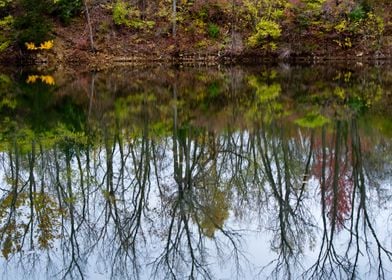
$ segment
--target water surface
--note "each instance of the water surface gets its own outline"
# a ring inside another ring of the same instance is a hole
[[[105,72],[80,74],[30,70],[6,72],[0,75],[0,179],[0,262],[2,279],[58,279],[298,279],[390,279],[392,268],[391,212],[392,176],[392,68],[357,64],[349,65],[231,67],[209,68],[120,68]]]

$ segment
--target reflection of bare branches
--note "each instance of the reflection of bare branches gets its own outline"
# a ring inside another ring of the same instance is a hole
[[[274,212],[273,216],[278,218],[271,221],[274,225],[270,229],[273,233],[272,249],[278,254],[277,258],[264,267],[261,272],[272,266],[273,267],[270,276],[277,279],[291,279],[295,277],[293,274],[297,267],[301,267],[300,261],[307,235],[311,235],[314,229],[313,221],[309,212],[302,203],[305,194],[304,189],[306,186],[304,181],[298,176],[296,168],[294,152],[284,136],[284,130],[275,130],[276,126],[271,126],[272,137],[267,140],[266,131],[263,130],[258,134],[256,143],[262,164],[261,172],[263,172],[270,188],[272,197],[277,205],[272,208],[268,208],[268,212]],[[313,137],[311,137],[308,154],[309,155],[306,159],[305,168],[300,174],[307,174],[309,170],[309,160],[313,147]],[[265,185],[264,187],[265,191],[269,192]]]
[[[244,98],[250,91],[243,89],[244,78],[242,71],[230,86],[222,80],[228,78],[221,74],[218,82],[204,73],[200,80],[208,81],[199,89],[196,82],[192,89],[184,92],[189,74],[179,71],[183,78],[173,75],[150,88],[135,70],[127,73],[140,78],[129,87],[128,82],[115,80],[108,83],[101,73],[94,74],[91,80],[89,100],[85,100],[87,120],[90,126],[85,132],[77,133],[65,129],[65,136],[46,139],[33,135],[31,139],[10,139],[7,152],[1,152],[0,156],[5,180],[0,189],[0,238],[2,253],[11,263],[19,256],[18,266],[28,270],[52,267],[50,276],[79,279],[88,276],[93,266],[107,278],[135,279],[148,277],[180,279],[215,278],[214,271],[218,264],[234,265],[238,278],[248,278],[241,266],[247,262],[242,247],[243,236],[250,232],[268,232],[256,242],[263,242],[270,237],[271,261],[261,272],[266,272],[271,278],[288,279],[298,276],[305,278],[355,278],[362,273],[363,258],[379,278],[387,278],[392,255],[379,232],[372,209],[372,184],[380,182],[367,165],[356,122],[337,121],[335,126],[312,129],[298,128],[298,136],[280,117],[281,106],[268,98],[248,112],[247,106],[255,101]],[[210,122],[208,113],[200,121],[183,100],[188,99],[209,106],[223,106],[225,110],[216,110],[225,118],[229,117],[234,122],[223,129],[216,124],[200,127],[199,123]],[[237,113],[254,114],[258,106],[271,107],[252,127],[237,120]],[[314,263],[305,267],[308,248],[317,255]],[[317,224],[318,212],[310,212],[316,209],[313,195],[320,200],[321,222]],[[166,85],[174,78],[172,101]],[[227,100],[248,104],[243,106],[227,106]],[[315,241],[317,228],[321,228],[319,244]],[[153,80],[162,72],[158,71],[154,75],[142,74]],[[340,244],[344,234],[349,235],[347,243]],[[62,256],[51,250],[52,246],[61,251]],[[267,88],[262,87],[258,94],[262,95]],[[76,139],[83,134],[87,141]],[[164,117],[173,114],[173,120]]]
[[[328,169],[327,166],[327,146],[325,129],[323,129],[322,140],[322,166],[321,189],[321,195],[323,226],[323,233],[317,261],[303,274],[312,279],[355,279],[359,274],[363,274],[366,271],[359,271],[360,267],[360,259],[366,252],[369,269],[368,274],[373,275],[374,266],[376,269],[377,279],[386,279],[384,260],[392,261],[392,253],[382,243],[379,238],[368,211],[367,204],[368,199],[367,195],[366,182],[362,156],[362,149],[356,121],[352,119],[351,126],[351,141],[344,141],[341,139],[343,130],[339,123],[337,125],[334,150],[336,158],[333,173],[334,177],[333,184],[334,199],[332,201],[332,209],[328,216],[327,205],[326,192],[328,187],[326,178]],[[343,155],[349,155],[340,147],[343,142],[351,142],[351,146],[347,147],[352,152],[352,177],[353,187],[351,197],[351,212],[348,220],[351,224],[343,228],[349,232],[349,238],[345,247],[338,249],[336,244],[337,218],[340,205],[338,201],[342,195],[339,192],[338,178],[336,174],[339,170],[338,163],[341,159],[336,159]],[[330,216],[331,226],[328,228],[327,217]],[[374,255],[373,240],[376,245],[376,256]],[[361,219],[364,223],[360,226]],[[362,227],[363,233],[360,232]]]
[[[206,143],[200,144],[196,137],[192,137],[193,130],[188,127],[179,127],[177,119],[177,106],[174,105],[174,125],[172,142],[173,156],[173,174],[175,185],[175,191],[168,200],[167,208],[169,212],[168,226],[165,232],[165,245],[162,252],[153,261],[154,272],[155,276],[163,272],[166,278],[176,279],[186,277],[190,279],[208,279],[212,278],[208,263],[208,250],[206,246],[206,235],[212,238],[216,229],[229,240],[232,248],[232,254],[238,266],[240,251],[238,245],[238,237],[234,232],[223,228],[224,213],[215,215],[207,210],[206,205],[199,200],[204,196],[200,196],[201,192],[212,190],[212,192],[218,187],[215,183],[203,185],[207,182],[219,181],[218,177],[211,177],[207,174],[217,174],[216,168],[217,150],[214,143],[210,143],[211,154],[205,149]],[[217,251],[223,252],[221,243],[214,238]],[[175,99],[177,92],[175,86],[173,91]],[[203,142],[207,137],[202,137]],[[213,199],[211,196],[206,199]],[[223,205],[218,205],[222,209]]]

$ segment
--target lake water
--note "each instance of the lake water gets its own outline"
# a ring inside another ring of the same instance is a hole
[[[348,65],[291,66],[286,64],[254,67],[147,67],[119,68],[97,73],[67,73],[33,70],[4,70],[0,75],[0,279],[298,279],[392,279],[392,70],[389,66],[353,63]]]

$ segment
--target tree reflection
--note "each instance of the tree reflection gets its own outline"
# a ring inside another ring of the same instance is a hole
[[[235,68],[225,72],[192,74],[186,71],[169,70],[158,82],[152,76],[134,71],[135,82],[131,86],[115,77],[109,81],[98,72],[83,78],[83,83],[72,86],[82,97],[76,101],[70,96],[53,97],[46,104],[67,104],[57,118],[44,125],[2,122],[0,152],[3,181],[0,191],[0,241],[2,257],[29,273],[46,269],[50,277],[69,279],[87,279],[95,270],[113,279],[171,278],[216,279],[220,262],[224,262],[221,267],[234,265],[238,278],[247,278],[250,274],[242,269],[252,261],[262,276],[279,279],[303,278],[308,279],[354,279],[368,273],[382,279],[388,278],[392,257],[386,238],[387,234],[380,231],[379,219],[384,218],[390,194],[386,187],[389,176],[391,140],[377,132],[365,133],[360,118],[370,92],[361,97],[340,85],[337,98],[330,95],[303,98],[299,106],[290,97],[293,93],[281,79],[295,79],[294,73],[280,77],[278,72],[264,69],[261,73],[246,73]],[[269,242],[268,263],[247,258],[244,242],[254,232],[260,233],[257,242]],[[333,114],[322,106],[323,102],[334,105]],[[351,114],[343,117],[338,114],[348,106]],[[311,83],[329,92],[336,93],[325,85]],[[16,111],[7,106],[10,113],[25,112],[16,106]],[[37,119],[45,119],[44,113],[34,112]],[[18,103],[21,96],[8,97]]]
[[[339,120],[334,131],[335,135],[331,139],[331,146],[327,145],[326,128],[322,129],[321,146],[316,155],[315,172],[320,184],[321,192],[322,216],[322,227],[323,235],[317,261],[306,273],[309,278],[320,279],[354,279],[365,272],[376,273],[377,279],[385,279],[388,269],[385,265],[385,261],[391,261],[391,253],[386,247],[375,228],[375,217],[371,216],[368,207],[370,197],[374,191],[367,182],[371,182],[365,177],[366,171],[363,164],[361,138],[358,129],[357,121],[354,119],[349,123],[342,124]],[[346,231],[349,237],[345,245],[339,243],[338,234],[342,234],[341,230]],[[367,271],[361,271],[360,257],[366,256],[367,264]],[[330,225],[326,224],[329,218]]]

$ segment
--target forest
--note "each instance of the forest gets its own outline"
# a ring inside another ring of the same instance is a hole
[[[196,0],[134,0],[130,1],[122,0],[0,0],[0,57],[3,64],[14,63],[46,62],[51,61],[62,64],[93,62],[97,63],[118,61],[141,60],[219,61],[230,61],[238,59],[242,61],[251,61],[259,57],[284,60],[303,58],[314,60],[337,59],[385,59],[391,56],[392,32],[391,18],[392,4],[389,0]]]

